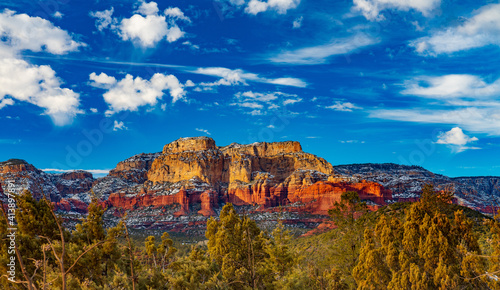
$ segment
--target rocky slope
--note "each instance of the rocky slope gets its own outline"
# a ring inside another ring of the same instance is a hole
[[[455,202],[462,205],[490,214],[496,211],[500,205],[500,177],[462,177],[452,178],[442,175],[433,173],[419,166],[408,166],[389,163],[383,164],[356,164],[333,166],[334,170],[340,174],[358,179],[363,179],[378,183],[392,191],[393,200],[398,201],[415,200],[419,198],[422,186],[427,183],[431,183],[441,190],[449,190],[455,194]]]
[[[80,213],[85,213],[89,200],[89,192],[93,185],[94,179],[91,173],[84,171],[76,171],[59,174],[52,174],[44,172],[23,160],[17,159],[11,159],[4,162],[0,162],[0,184],[4,191],[10,191],[18,194],[28,189],[35,197],[40,198],[43,194],[55,204],[56,208],[68,211],[72,211]]]

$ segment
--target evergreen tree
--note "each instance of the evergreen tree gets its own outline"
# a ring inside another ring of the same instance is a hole
[[[208,240],[208,251],[211,258],[215,260],[221,271],[222,275],[227,281],[229,286],[236,289],[247,288],[255,288],[262,287],[270,277],[264,274],[262,263],[269,256],[265,251],[265,243],[267,239],[258,227],[255,222],[247,217],[240,218],[236,212],[232,204],[228,203],[223,208],[220,214],[219,221],[211,217],[207,223],[207,227],[206,236]]]
[[[476,279],[484,270],[484,261],[470,220],[466,218],[462,211],[456,211],[453,220],[441,212],[450,200],[449,195],[441,192],[432,192],[433,187],[426,187],[422,200],[413,204],[407,212],[403,223],[397,217],[385,216],[380,217],[374,230],[365,230],[365,240],[358,263],[352,273],[358,284],[358,289],[488,289],[484,279]]]
[[[340,202],[335,202],[333,208],[329,210],[329,215],[336,226],[339,233],[338,238],[332,245],[334,256],[335,266],[341,270],[343,276],[347,277],[350,284],[354,286],[354,280],[351,276],[352,270],[357,263],[363,238],[363,233],[367,223],[364,215],[369,211],[366,202],[362,202],[357,192],[353,191],[348,191],[341,194],[341,198]]]

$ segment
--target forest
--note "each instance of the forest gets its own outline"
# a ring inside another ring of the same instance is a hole
[[[435,190],[432,185],[425,185],[418,203],[394,203],[371,212],[356,192],[345,192],[328,213],[336,228],[322,234],[306,237],[293,236],[280,221],[272,232],[262,231],[252,219],[238,214],[232,204],[226,203],[218,217],[210,218],[207,223],[204,241],[188,245],[173,240],[166,231],[159,236],[151,235],[142,240],[132,236],[126,225],[126,215],[114,226],[106,227],[103,218],[105,210],[94,196],[88,208],[88,215],[71,231],[63,225],[63,218],[54,210],[51,202],[43,198],[36,200],[28,190],[16,197],[17,208],[15,214],[16,225],[15,244],[11,243],[12,231],[7,206],[2,204],[0,259],[0,288],[5,289],[261,289],[500,289],[500,213],[493,218],[451,203],[452,194]],[[9,279],[9,272],[15,267],[15,279]],[[15,266],[8,265],[15,259]]]

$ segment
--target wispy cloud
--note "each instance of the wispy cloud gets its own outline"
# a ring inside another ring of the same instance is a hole
[[[330,109],[337,111],[351,112],[356,109],[362,109],[362,108],[357,106],[354,104],[350,102],[346,102],[336,101],[336,103],[332,105],[328,106],[326,106],[323,108]]]
[[[289,94],[281,92],[273,92],[261,93],[251,91],[239,92],[234,95],[233,102],[229,105],[235,106],[246,109],[250,109],[252,110],[246,113],[253,115],[264,115],[268,113],[268,111],[274,110],[295,104],[301,102],[302,98],[299,97],[295,94]]]
[[[47,172],[64,173],[68,172],[72,172],[76,171],[81,170],[89,172],[93,174],[100,175],[106,175],[109,173],[110,169],[74,169],[68,170],[62,169],[48,168],[44,168],[46,169],[41,169],[42,171]]]
[[[472,17],[468,19],[461,25],[449,27],[438,31],[429,36],[424,37],[414,40],[409,44],[419,53],[430,56],[436,56],[440,54],[448,54],[460,51],[491,45],[500,46],[500,4],[491,4],[483,7],[474,12]]]
[[[329,43],[316,46],[302,48],[289,51],[283,51],[273,55],[269,59],[271,62],[279,64],[308,65],[312,65],[326,63],[330,57],[337,55],[342,55],[354,52],[361,48],[375,44],[379,42],[379,40],[366,34],[361,33],[351,37],[340,39],[335,39]]]
[[[395,108],[377,109],[370,111],[370,117],[401,121],[425,123],[448,124],[460,127],[472,132],[485,133],[496,136],[500,136],[500,79],[488,83],[478,76],[472,75],[446,75],[442,76],[420,76],[404,82],[405,89],[400,92],[403,96],[410,95],[425,99],[425,108],[414,104],[414,108]],[[433,105],[429,106],[429,99],[433,100]]]
[[[192,69],[186,68],[186,71],[197,74],[212,76],[221,78],[218,81],[210,83],[205,83],[202,85],[210,86],[227,85],[225,86],[247,84],[248,81],[288,86],[299,87],[306,87],[307,83],[300,79],[296,78],[287,77],[279,78],[266,78],[254,73],[247,72],[241,69],[232,69],[221,67],[208,67],[204,68],[200,68]]]
[[[479,77],[474,75],[460,74],[452,74],[443,76],[431,77],[427,76],[417,77],[409,81],[405,82],[406,89],[401,92],[402,94],[419,96],[428,98],[443,99],[454,99],[458,98],[479,99],[483,99],[500,95],[500,78],[489,84]]]
[[[200,128],[196,128],[195,130],[199,132],[205,133],[207,135],[211,135],[211,134],[208,130]]]
[[[485,133],[497,136],[500,136],[500,115],[498,109],[472,108],[446,110],[440,109],[435,110],[427,109],[384,109],[374,110],[369,113],[369,117],[400,121],[424,123],[443,124],[459,125],[469,131],[479,133]]]

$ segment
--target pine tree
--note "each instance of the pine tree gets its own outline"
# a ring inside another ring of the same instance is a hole
[[[473,230],[473,223],[460,211],[456,211],[452,220],[440,211],[445,211],[450,196],[440,192],[432,193],[433,187],[426,187],[422,200],[413,204],[405,213],[404,223],[395,217],[380,216],[374,230],[367,230],[359,261],[353,271],[353,275],[361,289],[456,289],[460,288],[469,289],[487,289],[484,279],[474,279],[484,271],[484,259],[481,255],[477,237]]]
[[[337,227],[340,234],[339,239],[332,245],[335,256],[335,261],[336,267],[341,270],[343,276],[346,276],[351,285],[354,285],[354,281],[351,276],[352,270],[357,263],[363,238],[363,234],[366,224],[365,214],[369,211],[366,202],[362,202],[357,192],[353,191],[349,191],[341,194],[341,198],[340,202],[335,202],[333,208],[329,210],[329,214],[332,220]]]
[[[207,223],[207,227],[206,236],[208,240],[208,251],[211,258],[214,259],[219,266],[223,277],[227,280],[230,287],[239,289],[243,287],[257,288],[265,284],[265,280],[269,277],[263,273],[263,268],[262,263],[268,256],[264,249],[267,239],[258,227],[255,222],[247,217],[240,218],[236,212],[232,204],[228,203],[223,208],[220,214],[219,221],[211,217]]]

